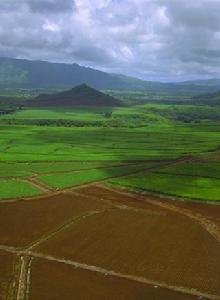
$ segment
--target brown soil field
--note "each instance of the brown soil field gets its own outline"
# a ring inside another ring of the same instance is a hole
[[[198,224],[194,221],[184,216],[171,213],[164,215],[149,214],[149,212],[116,209],[112,209],[85,219],[63,231],[38,248],[39,252],[79,262],[90,265],[94,265],[125,274],[129,274],[144,277],[159,282],[165,282],[169,285],[180,286],[213,294],[220,295],[220,244],[206,231]]]
[[[60,263],[54,262],[50,262],[43,260],[34,260],[32,264],[31,283],[29,300],[36,300],[42,299],[49,300],[65,300],[69,299],[86,300],[111,300],[115,299],[120,300],[160,300],[164,299],[175,300],[185,300],[198,299],[198,297],[183,294],[163,288],[155,288],[154,286],[143,284],[112,276],[106,276],[97,272],[93,272],[79,269]]]
[[[215,203],[214,204],[198,202],[194,201],[174,200],[169,198],[159,197],[154,195],[146,194],[140,194],[133,192],[125,191],[122,189],[110,188],[99,185],[94,185],[87,188],[79,188],[78,192],[81,196],[83,194],[90,197],[104,201],[110,201],[113,205],[119,203],[130,207],[141,208],[145,210],[153,211],[158,212],[159,208],[161,214],[167,213],[167,211],[184,215],[198,222],[210,232],[220,243],[220,205]]]
[[[181,208],[188,209],[205,217],[209,219],[214,222],[214,223],[220,227],[220,204],[213,204],[197,202],[179,201],[172,201],[173,204]]]
[[[54,230],[62,224],[75,217],[80,216],[89,211],[101,209],[107,205],[96,200],[90,200],[81,196],[65,193],[32,200],[23,200],[15,202],[1,203],[0,206],[0,245],[5,245],[17,247],[26,247],[37,240],[44,235],[45,235]]]
[[[13,276],[14,270],[15,258],[13,255],[6,252],[0,251],[0,300],[7,299],[8,299],[10,291],[11,290],[14,278]]]
[[[93,199],[98,199],[101,201],[109,201],[114,205],[120,204],[123,205],[137,209],[143,209],[153,213],[154,212],[158,214],[164,214],[171,213],[165,208],[156,206],[156,205],[142,201],[139,196],[135,194],[132,195],[120,193],[112,189],[111,192],[106,188],[101,186],[91,185],[91,186],[74,189],[74,191],[80,194],[80,195],[84,195]]]

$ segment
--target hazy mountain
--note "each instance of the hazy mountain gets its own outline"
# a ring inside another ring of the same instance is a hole
[[[176,94],[185,94],[192,95],[217,91],[220,87],[220,80],[211,81],[192,81],[180,83],[166,83],[146,81],[127,76],[115,74],[111,74],[90,68],[85,67],[75,64],[53,63],[42,61],[33,61],[20,59],[4,58],[0,58],[0,87],[27,88],[59,88],[63,89],[85,83],[96,89],[115,89],[138,90],[142,90],[148,92],[171,93]]]
[[[44,94],[40,95],[34,99],[26,102],[28,106],[40,107],[61,106],[118,106],[122,106],[121,101],[94,89],[84,84],[72,88],[71,90],[53,94]]]
[[[189,85],[206,86],[213,87],[217,88],[216,87],[220,88],[220,79],[216,78],[212,78],[212,79],[201,80],[197,80],[187,81],[181,82],[182,85]]]

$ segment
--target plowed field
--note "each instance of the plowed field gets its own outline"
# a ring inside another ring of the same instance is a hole
[[[67,265],[54,262],[49,262],[42,260],[33,262],[32,269],[30,293],[30,300],[37,300],[41,299],[54,300],[68,299],[87,300],[111,300],[115,299],[120,300],[144,300],[148,299],[153,300],[160,300],[164,299],[175,300],[186,300],[197,299],[198,297],[187,295],[159,287],[139,283],[124,279],[113,277],[115,276],[106,276],[103,274],[77,269]]]
[[[167,213],[166,215],[156,214],[152,214],[147,211],[135,211],[124,209],[112,209],[97,215],[92,216],[72,226],[60,233],[38,248],[39,252],[87,264],[96,266],[126,274],[143,277],[156,281],[165,282],[170,285],[182,286],[190,289],[194,288],[200,291],[216,294],[220,294],[220,287],[219,283],[220,275],[220,246],[218,242],[196,222],[189,219],[184,216]]]
[[[20,201],[11,203],[4,203],[0,204],[0,244],[18,247],[25,247],[34,242],[38,239],[54,230],[62,224],[75,217],[80,216],[89,211],[100,209],[106,206],[106,204],[94,199],[92,200],[71,194],[60,194],[55,196],[45,197],[40,199]]]
[[[9,297],[11,290],[13,287],[13,279],[14,281],[13,274],[14,270],[15,258],[13,255],[6,252],[0,251],[0,300],[7,299],[9,299]]]
[[[14,202],[0,203],[0,300],[53,300],[86,299],[97,300],[101,299],[132,300],[140,299],[161,300],[220,299],[220,243],[218,237],[218,232],[210,227],[212,223],[217,224],[219,213],[219,207],[206,205],[177,202],[154,197],[135,194],[127,194],[115,189],[111,189],[95,185],[91,185],[48,196]]]

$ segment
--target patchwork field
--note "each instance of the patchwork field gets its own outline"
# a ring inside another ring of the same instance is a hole
[[[220,299],[220,195],[220,164],[219,145],[220,135],[218,119],[220,115],[220,109],[203,107],[154,104],[147,104],[116,108],[52,108],[25,109],[0,117],[0,299],[5,300],[100,299],[148,299],[157,300]],[[188,201],[177,201],[183,198]]]
[[[138,164],[115,167],[104,168],[75,172],[71,173],[59,174],[53,173],[55,174],[46,175],[38,177],[38,180],[48,185],[53,188],[60,189],[81,185],[93,182],[98,181],[104,180],[112,177],[116,177],[139,172],[143,170],[149,169],[153,167],[157,167],[158,163],[141,163],[143,164]]]

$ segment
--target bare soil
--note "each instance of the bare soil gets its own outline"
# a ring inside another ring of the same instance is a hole
[[[180,202],[162,198],[123,191],[92,184],[60,192],[47,191],[51,195],[36,197],[32,199],[1,203],[0,208],[0,300],[35,300],[104,299],[143,300],[176,299],[207,299],[220,300],[220,206],[200,203]]]
[[[79,216],[91,210],[105,207],[106,204],[94,199],[90,200],[81,196],[65,193],[27,201],[21,201],[9,203],[2,203],[0,206],[0,245],[4,245],[18,247],[26,247],[37,240],[44,235],[46,235],[71,218]]]
[[[185,300],[198,299],[198,297],[188,295],[155,286],[138,283],[116,277],[88,271],[80,269],[76,269],[73,267],[55,262],[49,262],[42,260],[35,260],[32,265],[31,283],[29,300],[37,300],[41,299],[54,300],[68,299],[87,300],[111,300],[115,299],[120,300],[147,300],[145,299],[156,300],[166,299],[173,300]]]
[[[163,215],[150,214],[144,211],[131,211],[131,210],[115,208],[90,217],[76,224],[61,232],[38,248],[39,252],[87,264],[101,267],[123,273],[143,277],[160,282],[165,282],[169,285],[181,286],[187,288],[219,295],[220,291],[219,278],[220,280],[220,244],[199,224],[185,216],[169,214]]]
[[[11,290],[13,289],[14,275],[15,262],[15,258],[12,254],[2,251],[0,251],[0,300],[7,299],[9,299],[10,293],[11,295]]]

